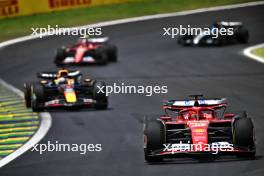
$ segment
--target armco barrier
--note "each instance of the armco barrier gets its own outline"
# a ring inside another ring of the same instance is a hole
[[[100,5],[115,3],[127,2],[129,0],[0,0],[0,19],[11,17],[19,16],[28,15],[39,13],[45,13],[55,11],[70,9],[74,8],[87,7],[93,6]]]

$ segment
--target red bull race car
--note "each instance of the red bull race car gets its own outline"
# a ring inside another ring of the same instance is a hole
[[[46,109],[57,108],[68,108],[73,107],[77,108],[82,107],[100,109],[107,109],[108,101],[105,91],[100,91],[100,89],[104,89],[105,83],[90,79],[83,79],[80,71],[70,71],[65,69],[61,69],[56,72],[44,72],[38,73],[39,82],[25,83],[24,86],[24,93],[25,103],[28,108],[32,107],[32,110],[37,112],[42,111]]]
[[[241,114],[227,113],[225,111],[227,107],[226,99],[222,98],[210,99],[199,99],[200,95],[193,95],[194,99],[177,101],[177,100],[168,101],[164,103],[163,108],[166,114],[156,119],[152,119],[146,118],[144,126],[144,148],[145,160],[148,162],[159,162],[166,158],[189,157],[196,158],[210,158],[206,156],[211,156],[219,157],[223,155],[233,155],[240,158],[254,158],[256,150],[254,128],[251,118],[247,117],[246,112]]]
[[[79,39],[77,43],[77,44],[67,46],[67,47],[63,46],[57,49],[57,51],[55,57],[54,62],[57,66],[74,65],[95,64],[105,65],[109,62],[116,62],[118,58],[118,50],[116,46],[110,43],[109,44],[109,40],[106,36],[105,38],[89,38]]]

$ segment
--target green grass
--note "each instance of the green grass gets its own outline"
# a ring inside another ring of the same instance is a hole
[[[257,48],[252,51],[252,53],[263,58],[264,60],[264,47],[259,47],[261,48]]]
[[[50,13],[40,14],[28,16],[5,19],[0,20],[0,27],[1,31],[0,36],[0,41],[2,41],[19,36],[27,35],[32,34],[31,27],[47,27],[47,25],[63,27],[67,27],[72,26],[81,25],[103,21],[146,15],[163,13],[180,11],[200,8],[207,7],[223,5],[239,3],[253,1],[255,0],[132,0],[130,2],[119,4],[107,5],[87,8],[83,8]]]

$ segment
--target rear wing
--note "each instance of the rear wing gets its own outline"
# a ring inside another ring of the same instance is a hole
[[[163,109],[170,109],[177,108],[175,109],[181,108],[197,106],[198,107],[210,106],[225,105],[227,104],[226,98],[220,98],[222,99],[216,98],[214,99],[209,99],[191,100],[170,100],[163,103]]]
[[[57,78],[57,72],[53,71],[54,72],[39,72],[37,73],[37,77],[43,79],[53,79]],[[82,73],[78,70],[76,71],[69,71],[68,77],[70,77],[74,78],[80,76],[82,76]]]
[[[101,38],[89,38],[88,41],[92,43],[103,43],[108,42],[109,38],[108,37],[105,37]]]
[[[239,26],[243,26],[243,23],[241,22],[234,21],[232,22],[223,21],[219,22],[222,26],[231,27]]]

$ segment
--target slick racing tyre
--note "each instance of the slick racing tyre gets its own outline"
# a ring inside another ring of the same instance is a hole
[[[247,29],[243,27],[239,28],[235,31],[237,41],[240,43],[247,43],[249,40],[249,33]]]
[[[100,65],[106,65],[108,60],[107,56],[107,52],[105,48],[103,47],[99,47],[99,48],[95,50],[94,54],[94,58],[95,58],[97,63]]]
[[[156,150],[158,150],[164,148],[163,145],[165,142],[165,130],[163,125],[160,121],[156,120],[147,120],[145,126],[144,137],[145,147],[144,156],[145,154],[145,159],[146,161],[151,163],[154,162],[160,162],[164,159],[162,157],[158,156],[151,156],[151,153]]]
[[[109,44],[106,46],[107,50],[107,54],[108,60],[113,62],[117,62],[118,56],[118,50],[116,46],[111,44]]]
[[[213,39],[213,42],[214,46],[222,46],[223,44],[222,36],[217,37],[219,38]]]
[[[43,86],[39,83],[36,83],[32,85],[32,89],[31,102],[32,109],[34,112],[38,112],[43,110],[44,103],[44,99],[45,95],[44,94],[44,90]]]
[[[97,109],[103,110],[107,109],[108,105],[108,101],[105,91],[106,91],[105,86],[106,88],[106,84],[103,82],[96,82],[98,81],[94,82],[93,87],[93,97],[96,102],[94,106],[96,110]],[[103,92],[102,92],[100,88],[103,88]]]
[[[64,65],[63,62],[67,54],[66,53],[66,48],[64,47],[60,47],[62,48],[58,48],[56,54],[54,61],[54,62],[56,65],[56,66],[60,67],[58,66],[63,66]]]
[[[191,46],[192,45],[192,41],[193,37],[191,36],[185,35],[183,36],[179,36],[177,42],[179,44],[183,46]]]
[[[247,152],[238,153],[237,156],[237,157],[242,158],[253,158],[255,155],[255,143],[254,128],[251,118],[241,117],[240,118],[236,118],[233,124],[233,142],[234,146],[240,147],[245,149],[249,149],[249,151]]]
[[[24,86],[24,98],[26,107],[29,108],[31,107],[31,83],[25,83]]]

